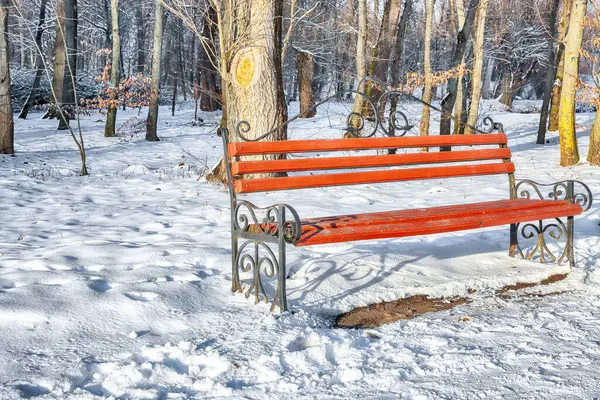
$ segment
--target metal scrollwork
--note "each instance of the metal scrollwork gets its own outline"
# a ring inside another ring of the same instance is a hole
[[[517,198],[531,199],[533,195],[544,201],[546,199],[553,200],[564,200],[572,202],[581,206],[584,212],[591,209],[593,202],[593,196],[589,187],[581,181],[569,180],[548,184],[543,184],[530,180],[523,180],[518,182],[515,188],[515,193]],[[546,195],[542,192],[542,188],[550,188]]]
[[[247,241],[239,247],[235,261],[236,272],[233,276],[234,282],[233,284],[234,292],[244,293],[247,299],[254,293],[256,305],[263,300],[267,305],[269,302],[269,297],[262,282],[266,279],[273,280],[282,270],[275,254],[267,244],[259,241]],[[281,287],[277,284],[277,289],[272,301],[271,311],[275,309],[281,296]],[[247,287],[243,287],[240,273],[250,274],[251,278],[251,284]]]
[[[556,242],[567,240],[568,233],[568,229],[561,219],[557,218],[555,223],[543,224],[543,220],[536,223],[518,224],[516,228],[522,238],[527,240],[536,239],[536,245],[530,250],[528,250],[525,254],[518,243],[515,245],[518,253],[523,259],[532,260],[539,255],[539,261],[545,263],[550,261],[562,264],[568,256],[568,243],[565,245],[558,255],[549,248],[548,243],[549,238]]]
[[[252,138],[248,136],[252,129],[251,124],[247,121],[239,121],[234,129],[238,138],[245,142],[256,142],[266,139],[279,133],[291,123],[311,113],[318,108],[331,101],[335,101],[352,96],[363,98],[363,106],[361,111],[352,110],[347,114],[345,131],[352,137],[368,138],[374,137],[378,131],[390,137],[390,133],[386,127],[388,121],[394,129],[395,136],[404,136],[413,128],[404,112],[387,108],[388,100],[394,97],[400,98],[414,103],[418,103],[446,117],[454,119],[452,115],[445,114],[442,109],[426,102],[410,94],[394,88],[390,88],[386,83],[372,76],[366,76],[358,83],[358,90],[348,90],[336,93],[324,99],[303,112],[289,119],[282,124],[264,133]],[[491,117],[485,117],[480,128],[465,123],[457,122],[464,126],[469,127],[474,133],[487,134],[495,131],[503,132],[502,124],[494,122]],[[379,90],[372,90],[375,86]],[[365,123],[368,119],[370,124]],[[386,122],[386,112],[388,116]]]
[[[299,240],[301,233],[301,224],[300,219],[297,213],[291,206],[284,204],[278,204],[267,207],[261,208],[248,201],[238,200],[233,215],[233,227],[235,231],[263,235],[272,238],[278,238],[280,235],[280,230],[283,226],[283,234],[286,242],[293,244]],[[287,219],[286,215],[292,215],[292,220]],[[262,218],[257,217],[258,213]]]

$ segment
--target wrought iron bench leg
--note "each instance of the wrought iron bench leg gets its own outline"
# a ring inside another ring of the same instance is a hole
[[[262,301],[268,304],[270,300],[265,289],[263,283],[264,279],[272,279],[276,276],[276,291],[272,300],[271,311],[273,311],[278,305],[281,312],[288,311],[286,291],[286,244],[284,240],[278,240],[278,254],[276,255],[267,242],[256,239],[251,239],[246,241],[239,245],[239,238],[234,235],[232,241],[233,248],[232,261],[232,291],[235,293],[244,293],[247,298],[254,294],[256,304]],[[246,289],[243,287],[240,275],[240,272],[250,274],[250,286]]]
[[[567,257],[569,261],[571,268],[575,268],[576,264],[575,262],[574,247],[574,217],[570,216],[572,217],[568,217],[567,226],[567,236],[566,240],[567,252]]]
[[[539,255],[540,262],[546,262],[548,258],[560,264],[568,260],[571,268],[576,267],[574,249],[574,216],[569,216],[565,224],[560,218],[555,218],[554,222],[544,224],[544,221],[540,221],[536,224],[532,223],[511,225],[510,232],[510,256],[514,257],[518,256],[530,260]],[[534,196],[541,199],[564,200],[581,206],[584,212],[591,208],[593,201],[593,197],[589,188],[581,182],[573,180],[563,181],[545,185],[529,180],[522,180],[512,190],[513,198],[524,198],[529,199]],[[525,239],[532,239],[537,238],[537,243],[532,250],[524,254],[519,244],[519,235]],[[547,244],[548,236],[555,241],[564,240],[564,248],[560,254],[553,254]],[[549,187],[549,193],[545,196],[541,187]]]

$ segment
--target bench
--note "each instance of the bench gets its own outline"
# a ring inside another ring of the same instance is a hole
[[[575,263],[573,247],[574,217],[590,209],[593,195],[584,183],[572,180],[545,185],[529,180],[517,181],[508,142],[500,124],[494,124],[498,133],[488,134],[312,140],[293,140],[269,142],[230,141],[230,131],[222,130],[231,204],[232,291],[254,296],[256,303],[269,301],[262,279],[277,279],[276,291],[272,299],[271,311],[277,306],[282,312],[288,310],[286,295],[286,245],[300,247],[354,241],[396,238],[452,232],[505,225],[510,225],[510,256],[547,261]],[[507,175],[510,193],[507,199],[471,204],[459,204],[439,207],[311,218],[301,218],[292,206],[283,203],[262,208],[237,197],[244,194],[353,185],[483,176],[488,175]],[[373,151],[428,148],[432,149],[449,146],[454,151],[399,154],[379,154]],[[547,236],[566,241],[560,254],[554,254],[546,243]],[[534,250],[524,252],[519,243],[519,235],[526,239],[538,238]],[[251,285],[243,288],[240,272],[251,275]],[[282,157],[294,154],[304,154],[302,159]],[[335,153],[327,157],[314,157],[315,153]],[[234,134],[245,140],[239,131]],[[542,193],[547,185],[549,194]]]

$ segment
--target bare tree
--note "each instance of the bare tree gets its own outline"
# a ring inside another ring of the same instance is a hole
[[[9,0],[0,0],[0,154],[14,154],[14,128],[11,91],[10,58],[9,53],[8,30]]]
[[[537,144],[544,144],[547,130],[550,103],[551,101],[554,83],[556,77],[557,59],[556,61],[555,38],[557,34],[556,23],[557,14],[560,0],[551,0],[551,7],[546,24],[547,26],[548,63],[547,64],[546,81],[538,131]]]
[[[462,30],[458,33],[455,47],[451,63],[451,68],[457,67],[461,62],[463,58],[474,20],[476,11],[479,4],[479,0],[471,0],[469,6],[466,16],[464,25]],[[458,85],[458,79],[454,77],[448,80],[447,93],[442,102],[442,110],[443,112],[440,123],[440,135],[447,135],[451,134],[452,112],[457,99]],[[441,151],[451,151],[450,147],[443,147]]]
[[[579,62],[583,39],[583,35],[584,21],[587,10],[587,0],[574,0],[570,17],[569,28],[565,40],[564,63],[564,74],[559,113],[559,129],[561,148],[561,166],[571,166],[579,163],[579,154],[577,142],[575,122],[575,110],[577,83],[579,74]]]
[[[108,109],[105,130],[105,137],[115,137],[117,110],[119,93],[118,93],[121,75],[121,47],[119,25],[119,0],[111,0],[112,30],[112,50],[111,73],[111,78],[109,91],[110,101]]]
[[[431,42],[433,22],[434,0],[426,0],[426,25],[424,43],[424,76],[425,80],[422,99],[426,103],[431,103],[432,97],[432,86],[433,88],[431,65]],[[420,126],[420,135],[425,136],[429,135],[430,121],[430,107],[424,106],[423,108]],[[428,148],[423,148],[424,151],[428,151]]]
[[[44,73],[45,64],[42,54],[36,54],[36,72],[32,86],[29,95],[24,103],[18,118],[27,119],[28,114],[35,101],[36,95],[40,86],[40,83]],[[46,16],[47,0],[41,0],[40,4],[40,8],[37,28],[35,40],[35,47],[41,49],[42,47],[42,42],[44,31],[44,26],[46,22]]]
[[[557,62],[555,78],[550,109],[549,121],[548,131],[557,131],[559,128],[559,113],[564,72],[564,54],[565,46],[564,42],[569,28],[570,18],[573,2],[573,0],[563,0],[562,14],[558,29],[558,37]]]
[[[314,62],[314,58],[312,54],[308,52],[298,51],[297,57],[298,73],[300,112],[303,118],[310,118],[316,116],[315,101],[315,96],[313,88]]]
[[[474,33],[473,48],[474,58],[472,70],[471,81],[472,91],[468,117],[464,133],[469,134],[473,133],[471,126],[475,127],[477,123],[479,111],[479,105],[482,89],[482,77],[484,58],[484,38],[488,0],[481,0],[476,15],[476,29]]]
[[[149,109],[146,127],[146,141],[159,141],[157,134],[157,128],[159,105],[160,95],[161,63],[163,32],[163,22],[164,12],[162,0],[156,0],[155,5],[155,21],[153,47],[152,72],[151,92]]]

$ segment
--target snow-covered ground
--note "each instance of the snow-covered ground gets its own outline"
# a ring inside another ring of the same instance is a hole
[[[191,127],[192,111],[182,110],[173,118],[165,111],[160,117],[159,143],[147,143],[135,128],[137,112],[119,113],[120,124],[127,123],[118,138],[103,138],[104,118],[94,114],[82,119],[91,176],[78,177],[79,156],[68,134],[55,131],[56,121],[39,120],[39,113],[16,123],[16,157],[0,157],[0,399],[30,398],[71,399],[106,398],[140,399],[233,398],[272,399],[312,398],[419,399],[528,398],[600,398],[600,214],[598,205],[577,220],[575,245],[578,265],[564,281],[533,291],[549,294],[543,297],[519,296],[509,299],[494,294],[498,288],[519,282],[535,282],[570,269],[511,259],[507,255],[508,231],[506,227],[424,237],[290,249],[288,291],[292,312],[280,315],[239,295],[231,295],[229,198],[226,189],[197,179],[200,172],[216,163],[222,153],[221,140],[214,134],[216,115],[205,115],[206,126]],[[296,207],[302,217],[468,203],[507,198],[508,186],[506,176],[334,188],[274,194],[253,198],[262,205],[285,201]],[[494,118],[505,124],[519,177],[551,182],[568,178],[583,179],[600,200],[600,170],[583,163],[573,168],[560,168],[557,137],[544,147],[534,146],[538,115],[495,113]],[[464,295],[476,288],[471,302],[458,308],[370,330],[332,329],[335,316],[358,306],[419,294],[438,296]],[[332,121],[324,111],[316,119],[295,123],[290,132],[291,138],[316,137]],[[582,161],[587,153],[592,115],[579,115]]]

